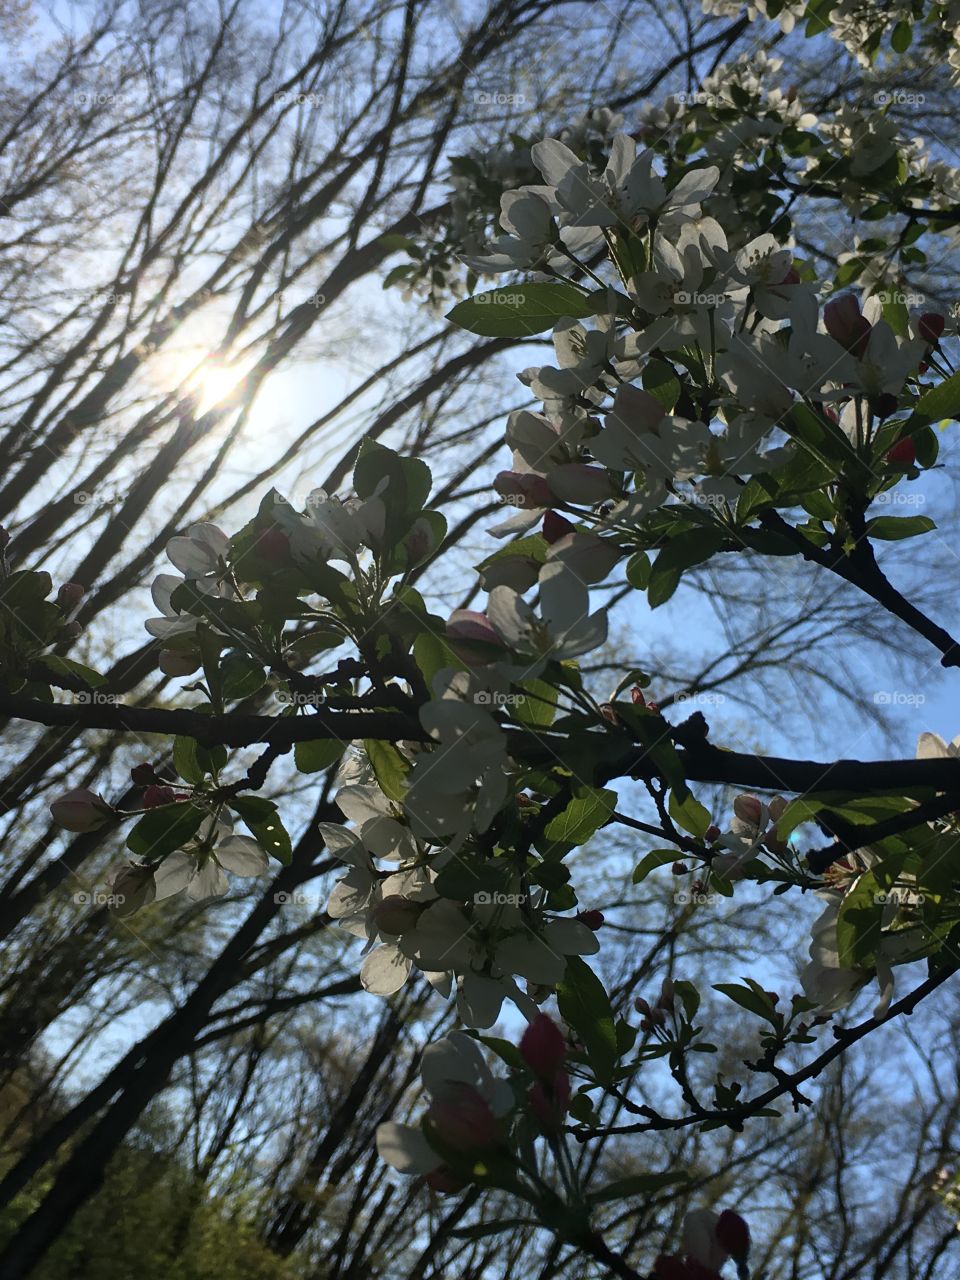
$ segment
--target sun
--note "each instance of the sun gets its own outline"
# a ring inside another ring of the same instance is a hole
[[[249,364],[242,362],[227,362],[216,356],[208,356],[200,359],[196,367],[185,380],[185,389],[196,397],[198,413],[202,415],[226,401],[237,389],[249,371]]]

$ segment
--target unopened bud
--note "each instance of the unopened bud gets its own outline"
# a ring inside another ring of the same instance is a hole
[[[432,1190],[440,1194],[458,1194],[466,1188],[468,1183],[451,1169],[444,1165],[424,1175],[424,1183]]]
[[[290,538],[284,531],[278,528],[269,528],[260,533],[255,544],[255,550],[258,555],[271,564],[279,566],[288,564],[291,558],[290,547]]]
[[[932,345],[937,345],[943,333],[945,326],[945,318],[942,314],[929,312],[920,316],[917,325],[917,331],[920,337]]]
[[[740,820],[755,827],[759,826],[763,815],[763,806],[759,798],[753,795],[743,794],[736,797],[733,804],[734,812]]]
[[[596,909],[590,909],[578,912],[577,917],[580,921],[593,931],[597,931],[603,926],[605,918],[602,912]]]
[[[152,784],[146,787],[143,796],[142,801],[144,808],[152,808],[174,803],[177,799],[176,793],[172,787]]]
[[[663,980],[659,997],[658,996],[657,1006],[668,1011],[672,1011],[674,1007],[674,984],[672,979],[668,977]]]
[[[676,876],[684,875],[688,873],[689,869],[687,865],[681,861],[677,861],[672,864],[671,869],[671,873]]]
[[[565,1059],[567,1050],[566,1040],[556,1023],[546,1014],[538,1013],[530,1022],[524,1032],[519,1045],[519,1052],[525,1063],[542,1079],[551,1080]]]
[[[62,638],[71,640],[79,638],[83,634],[81,626],[75,621],[69,621],[62,627],[61,634]]]
[[[916,446],[912,437],[905,437],[894,444],[886,453],[885,458],[888,463],[893,466],[906,469],[914,465],[916,461]]]
[[[551,545],[575,531],[575,526],[563,516],[551,509],[545,513],[542,526],[543,538]]]
[[[135,766],[131,769],[131,779],[134,786],[141,787],[149,786],[150,784],[155,782],[157,777],[153,763],[142,763]]]
[[[732,1210],[725,1210],[720,1213],[715,1230],[716,1238],[722,1247],[735,1261],[740,1262],[748,1256],[751,1242],[748,1224],[739,1214]]]
[[[432,1101],[427,1113],[428,1119],[441,1141],[458,1150],[465,1152],[487,1150],[497,1145],[500,1137],[500,1126],[487,1101],[477,1089],[463,1082],[451,1081],[446,1083],[443,1094]]]
[[[651,1011],[649,1003],[643,997],[637,997],[634,1001],[634,1007],[637,1012],[648,1017]]]
[[[78,606],[85,594],[85,588],[77,582],[68,582],[61,585],[58,590],[56,601],[59,607],[67,612]]]
[[[704,833],[704,840],[709,843],[712,843],[720,838],[721,832],[719,827],[713,824],[710,824]]]
[[[55,822],[64,829],[76,833],[84,833],[93,831],[104,825],[114,812],[100,795],[84,788],[79,788],[66,793],[50,804],[50,811]]]
[[[530,1088],[527,1095],[530,1109],[545,1131],[556,1131],[561,1128],[568,1108],[571,1094],[570,1079],[566,1071],[561,1068],[556,1071],[549,1083],[541,1080],[536,1081]]]

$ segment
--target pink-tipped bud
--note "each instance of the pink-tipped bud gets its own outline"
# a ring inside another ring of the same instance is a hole
[[[945,318],[942,314],[929,312],[920,316],[917,322],[917,331],[919,336],[932,345],[937,345],[943,333],[945,326]]]
[[[674,996],[674,984],[672,979],[668,977],[663,980],[660,993],[657,1002],[657,1007],[669,1011],[673,1010],[675,1001]]]
[[[735,815],[742,821],[755,827],[759,826],[763,816],[763,805],[757,796],[742,793],[735,798],[733,806]]]
[[[552,510],[548,510],[544,515],[542,527],[543,535],[548,544],[552,545],[567,536],[575,532],[575,526],[563,516]]]
[[[176,802],[178,796],[171,786],[150,784],[145,788],[142,800],[143,806],[147,808],[159,807]]]
[[[69,621],[62,627],[61,634],[61,638],[71,640],[79,638],[82,634],[82,627],[75,621]]]
[[[871,329],[870,323],[861,315],[859,303],[855,296],[849,293],[845,293],[827,303],[824,309],[824,323],[829,334],[841,345],[858,356],[862,355]],[[854,350],[862,344],[863,350]]]
[[[631,689],[631,701],[633,705],[646,706],[646,700],[642,688],[635,684]]]
[[[746,1221],[736,1212],[728,1209],[721,1212],[716,1225],[715,1235],[722,1248],[738,1263],[748,1257],[751,1241],[749,1227]]]
[[[593,931],[598,931],[604,924],[605,918],[602,912],[596,909],[589,909],[578,912],[577,917],[580,921]]]
[[[200,668],[201,662],[199,654],[170,649],[165,649],[160,651],[158,662],[161,671],[166,675],[173,678],[182,677],[192,674]]]
[[[411,929],[415,926],[425,906],[402,895],[392,894],[385,897],[374,908],[372,914],[374,922],[382,933],[398,936]]]
[[[720,838],[721,833],[720,828],[714,824],[710,824],[704,833],[704,840],[710,844]]]
[[[432,1101],[427,1113],[428,1119],[442,1142],[457,1150],[465,1152],[487,1150],[497,1145],[500,1137],[500,1126],[487,1101],[477,1089],[466,1083],[451,1081],[445,1085],[443,1095]]]
[[[729,1254],[717,1238],[716,1229],[720,1216],[710,1209],[698,1209],[689,1212],[685,1215],[682,1228],[682,1240],[685,1253],[688,1261],[692,1259],[711,1269],[720,1270]]]
[[[85,588],[77,582],[69,582],[61,585],[58,590],[56,601],[60,608],[68,612],[78,606],[85,594]]]
[[[131,780],[134,786],[141,787],[146,787],[157,781],[157,777],[153,763],[142,763],[135,766],[131,769]]]
[[[76,833],[84,833],[94,831],[104,825],[114,812],[99,795],[86,788],[79,788],[66,793],[50,804],[50,811],[55,822],[64,829]]]
[[[466,1188],[469,1184],[462,1178],[447,1166],[443,1165],[424,1175],[424,1182],[432,1190],[440,1194],[450,1195],[458,1194]]]
[[[885,458],[889,464],[898,468],[906,469],[914,465],[916,461],[916,447],[913,438],[905,437],[892,446],[886,453]]]
[[[546,508],[552,506],[554,500],[552,491],[545,477],[529,473],[523,473],[512,471],[502,471],[496,476],[493,483],[494,490],[511,505],[524,509]]]
[[[539,1012],[530,1022],[524,1032],[519,1045],[520,1054],[527,1066],[542,1079],[551,1080],[566,1058],[567,1047],[565,1039],[559,1028],[548,1015]]]
[[[649,1003],[643,997],[637,997],[634,1001],[634,1007],[637,1012],[646,1017],[649,1016],[651,1011]]]
[[[671,873],[676,876],[686,875],[690,870],[687,865],[681,861],[677,861],[672,864],[671,869]]]
[[[497,659],[505,650],[506,646],[490,622],[486,614],[471,610],[458,610],[451,614],[446,627],[447,640],[457,656],[469,665],[485,665]]]
[[[549,1084],[538,1079],[530,1088],[527,1095],[529,1108],[545,1131],[558,1131],[563,1124],[569,1104],[571,1093],[571,1083],[567,1072],[561,1068],[556,1071]]]

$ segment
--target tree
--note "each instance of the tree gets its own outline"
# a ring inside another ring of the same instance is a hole
[[[495,4],[438,63],[448,35],[432,6],[280,14],[257,70],[238,83],[235,40],[262,36],[254,14],[105,9],[81,40],[65,39],[32,67],[8,105],[10,285],[32,291],[10,311],[8,536],[3,565],[3,710],[23,759],[7,782],[12,831],[25,835],[48,800],[53,823],[14,864],[4,890],[4,929],[17,929],[3,1025],[11,1073],[41,1034],[83,1008],[79,1030],[30,1084],[30,1109],[121,1019],[152,1003],[158,1016],[26,1140],[18,1128],[1,1188],[14,1209],[3,1274],[28,1275],[76,1219],[172,1081],[186,1094],[198,1204],[244,1185],[261,1150],[279,1176],[260,1206],[263,1245],[281,1261],[305,1247],[318,1274],[431,1274],[446,1258],[480,1276],[500,1251],[519,1259],[536,1240],[541,1274],[711,1276],[726,1262],[798,1275],[824,1247],[807,1217],[750,1250],[740,1185],[790,1142],[838,1179],[845,1175],[847,1076],[831,1074],[811,1141],[764,1122],[812,1104],[811,1083],[951,979],[956,952],[956,746],[925,732],[917,760],[805,759],[780,741],[768,753],[707,721],[708,698],[767,667],[802,669],[805,636],[825,638],[805,585],[750,646],[738,582],[836,583],[834,627],[855,623],[862,649],[896,624],[949,672],[960,659],[939,595],[905,589],[884,544],[929,539],[932,518],[898,513],[938,463],[939,425],[960,416],[952,354],[956,320],[910,287],[957,221],[956,173],[904,140],[893,119],[830,103],[818,113],[770,84],[780,67],[766,58],[716,65],[750,29],[744,18],[690,29],[684,50],[625,87],[616,67],[556,124],[548,92],[493,150],[464,149],[466,77],[515,70],[563,6]],[[270,374],[353,286],[402,253],[385,280],[447,307],[451,327],[425,325],[230,495],[218,488]],[[710,580],[734,624],[682,690],[655,702],[648,690],[671,670],[607,645],[610,617],[631,620]],[[940,1220],[954,1177],[945,1149],[931,1170],[923,1141],[896,1212],[901,1257],[847,1225],[828,1242],[834,1267],[935,1266],[954,1238]],[[347,1030],[358,978],[342,971],[329,920],[368,943],[358,984],[390,1000],[373,1035],[344,1055],[311,1038],[298,1015],[318,1007]],[[319,487],[297,498],[265,484],[399,372],[405,389],[387,394]],[[795,917],[775,910],[811,891],[823,898],[800,994],[780,998],[763,969],[738,974]],[[626,900],[622,928],[646,933],[645,952],[616,947],[594,897],[599,841],[618,833],[646,905]],[[109,266],[109,296],[44,319],[24,343],[21,322],[71,260],[95,247]],[[525,402],[492,401],[458,425],[485,363],[552,331],[555,356],[522,372]],[[155,579],[149,645],[111,655],[104,627],[163,545],[175,570]],[[211,306],[218,317],[198,370],[179,363],[162,392],[147,389],[148,364]],[[751,950],[697,917],[730,898],[767,913]],[[517,509],[498,531],[509,540],[467,577],[469,534],[498,504]],[[422,1183],[399,1191],[370,1146],[374,1129],[384,1162],[460,1199],[424,1232]],[[690,87],[627,128],[620,114],[684,66]],[[79,111],[49,132],[42,95],[63,89],[111,113]],[[888,59],[879,21],[836,30],[859,57]],[[338,863],[348,866],[321,915],[288,916]],[[877,975],[882,1002],[852,1027],[834,1020]],[[875,230],[836,256],[829,222],[850,216]],[[75,175],[120,166],[105,209]],[[132,207],[128,242],[113,257],[100,228]],[[492,428],[504,418],[513,467],[494,476]],[[416,1124],[400,1123],[419,1066],[428,1107]],[[78,937],[58,889],[75,876],[85,917]],[[521,93],[477,88],[475,108],[517,108]],[[259,503],[223,530],[209,518],[256,492]],[[523,1034],[487,1035],[509,1004],[528,1025]],[[922,960],[928,972],[897,995],[893,970]],[[369,93],[363,102],[337,96],[347,66]],[[923,37],[935,52],[947,17],[931,7]],[[74,836],[60,858],[48,858],[57,826]],[[48,482],[63,489],[31,512],[29,497]],[[127,782],[130,736],[148,744]],[[929,1109],[953,1128],[954,1097]],[[745,1015],[731,1025],[710,989]],[[433,191],[448,156],[452,194]],[[415,408],[404,440],[382,441]],[[322,128],[305,108],[337,106]],[[182,77],[159,76],[182,50]],[[101,502],[108,477],[127,487]]]

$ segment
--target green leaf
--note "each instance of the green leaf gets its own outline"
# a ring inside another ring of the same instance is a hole
[[[345,744],[337,739],[296,742],[294,749],[294,757],[297,770],[302,773],[309,774],[326,770],[340,759],[345,749]]]
[[[206,814],[206,810],[187,802],[181,802],[156,807],[145,813],[128,833],[126,847],[136,856],[151,861],[157,860],[187,843],[196,833]]]
[[[868,537],[880,540],[900,540],[921,535],[936,529],[936,523],[928,517],[919,515],[905,517],[887,516],[875,518],[867,521],[865,530]]]
[[[546,283],[517,285],[483,292],[454,306],[446,318],[463,329],[481,336],[529,337],[551,328],[562,318],[584,318],[606,309],[607,291],[602,291],[603,302],[599,303],[573,285],[564,283]]]
[[[609,1085],[612,1081],[617,1060],[617,1041],[614,1016],[609,999],[603,985],[586,963],[577,956],[568,956],[565,977],[558,987],[557,996],[559,1011],[566,1022],[573,1028],[584,1045],[588,1059],[599,1082]]]
[[[672,367],[661,359],[651,359],[646,366],[641,379],[643,388],[659,402],[667,414],[672,413],[681,392],[681,383]]]
[[[265,682],[265,675],[263,665],[252,657],[240,651],[231,651],[224,655],[221,664],[221,676],[223,684],[223,696],[229,700],[241,700],[251,696],[262,688]]]
[[[718,528],[709,526],[684,530],[673,537],[660,551],[652,567],[647,591],[649,607],[655,608],[664,603],[673,595],[685,570],[708,560],[719,551],[725,540],[725,534]]]
[[[676,849],[661,849],[651,851],[644,856],[633,872],[633,883],[637,884],[645,880],[650,873],[659,867],[676,862],[680,855]]]
[[[398,803],[402,802],[406,789],[406,779],[409,768],[409,762],[392,742],[373,740],[364,740],[364,747],[380,788],[388,798]]]
[[[70,677],[81,680],[92,688],[98,688],[106,683],[106,677],[89,667],[77,661],[55,654],[45,654],[38,658],[39,664],[55,675]]]
[[[937,422],[945,419],[956,420],[960,417],[960,369],[937,386],[928,391],[918,399],[908,423],[908,427],[923,423]]]
[[[903,54],[910,48],[913,38],[913,27],[909,20],[903,19],[896,24],[891,35],[891,46],[898,53]]]
[[[538,679],[529,679],[515,686],[526,694],[513,706],[513,715],[520,723],[535,728],[542,728],[550,726],[556,716],[557,706],[557,691],[548,682]]]
[[[292,857],[292,847],[290,838],[281,821],[274,803],[263,798],[252,797],[235,797],[230,800],[230,805],[240,816],[251,833],[264,850],[284,865],[288,865]]]
[[[669,796],[668,807],[669,814],[677,825],[698,839],[702,839],[711,824],[711,814],[690,792],[683,801],[678,799],[675,792],[671,791]]]
[[[725,995],[736,1004],[748,1011],[772,1023],[776,1022],[775,1006],[770,998],[764,992],[759,991],[748,985],[742,987],[735,984],[722,983],[714,985],[714,989]]]
[[[584,844],[610,817],[616,806],[616,793],[612,790],[590,787],[578,787],[566,808],[547,823],[542,837],[537,843],[537,847],[547,858],[560,846],[571,847]]]

